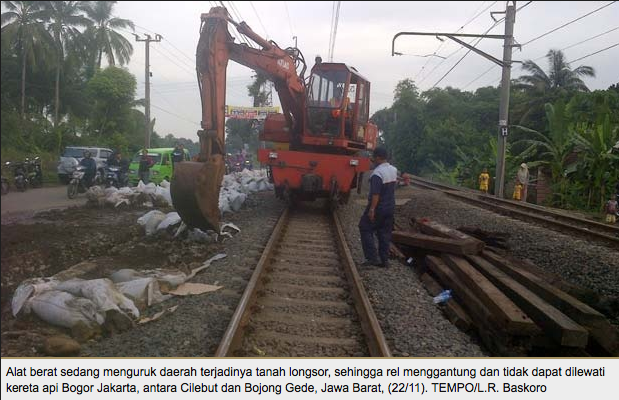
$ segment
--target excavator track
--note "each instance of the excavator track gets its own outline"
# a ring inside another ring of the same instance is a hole
[[[365,356],[390,356],[390,352],[355,267],[336,213],[317,209],[289,209],[284,211],[266,247],[219,346],[215,356],[334,357]]]

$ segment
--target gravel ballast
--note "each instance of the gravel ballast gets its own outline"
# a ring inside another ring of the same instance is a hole
[[[358,267],[365,287],[390,348],[394,356],[415,357],[482,357],[486,355],[473,338],[460,331],[445,318],[439,306],[433,303],[433,299],[427,292],[411,267],[392,260],[389,268],[373,267]],[[349,204],[339,210],[349,247],[355,260],[362,261],[363,257],[358,227],[358,223],[365,208],[365,196],[354,193],[351,197]],[[397,207],[396,215],[400,214],[402,207]],[[398,190],[396,197],[405,194]]]

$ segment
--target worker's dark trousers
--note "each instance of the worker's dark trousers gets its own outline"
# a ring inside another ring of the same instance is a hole
[[[380,260],[384,265],[388,262],[389,256],[389,246],[391,239],[393,224],[393,214],[385,215],[376,214],[374,223],[371,222],[366,210],[360,221],[359,226],[360,233],[363,251],[366,260],[372,262]],[[374,233],[378,239],[378,258],[376,248],[374,242]]]

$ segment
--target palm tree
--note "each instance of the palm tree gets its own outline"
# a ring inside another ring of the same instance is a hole
[[[48,28],[53,38],[55,47],[56,55],[55,107],[54,114],[54,127],[58,126],[58,118],[60,102],[60,74],[65,57],[65,53],[76,49],[81,43],[82,33],[75,27],[88,27],[90,24],[90,20],[80,14],[84,6],[83,2],[77,1],[49,1],[45,3],[45,9],[46,15],[49,19],[49,24]]]
[[[43,58],[42,55],[52,42],[45,28],[43,21],[44,15],[41,9],[41,2],[33,1],[2,1],[3,5],[8,11],[1,14],[2,34],[3,38],[14,45],[18,50],[20,54],[22,71],[21,78],[21,116],[24,117],[25,111],[25,97],[26,67],[29,59],[32,65],[35,65],[37,58]]]
[[[112,15],[114,6],[118,1],[96,1],[94,2],[88,2],[84,7],[84,11],[93,24],[86,32],[87,36],[92,37],[94,41],[93,46],[96,53],[96,65],[97,69],[101,68],[102,55],[105,54],[109,65],[115,65],[117,61],[121,65],[128,63],[133,52],[133,47],[129,41],[114,29],[135,29],[133,22],[127,19],[117,18]]]
[[[530,73],[517,78],[513,86],[516,90],[520,89],[530,94],[530,99],[526,104],[519,122],[520,125],[533,126],[541,130],[543,126],[539,125],[544,116],[544,104],[553,103],[570,92],[585,91],[590,91],[580,77],[595,77],[595,70],[589,66],[580,66],[574,69],[567,63],[563,52],[559,50],[550,50],[546,55],[549,65],[548,74],[532,60],[526,60],[522,65],[522,69]]]
[[[549,64],[549,71],[547,75],[533,60],[527,60],[523,63],[522,68],[531,74],[522,76],[517,80],[521,87],[526,88],[533,89],[539,92],[546,93],[553,91],[590,91],[580,77],[582,76],[595,77],[595,72],[593,68],[589,66],[580,66],[572,70],[566,61],[563,52],[559,50],[551,50],[546,54]]]

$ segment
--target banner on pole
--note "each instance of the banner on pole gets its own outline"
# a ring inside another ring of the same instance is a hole
[[[275,113],[279,113],[279,107],[247,107],[226,105],[226,109],[225,118],[241,119],[264,120],[268,114]]]

